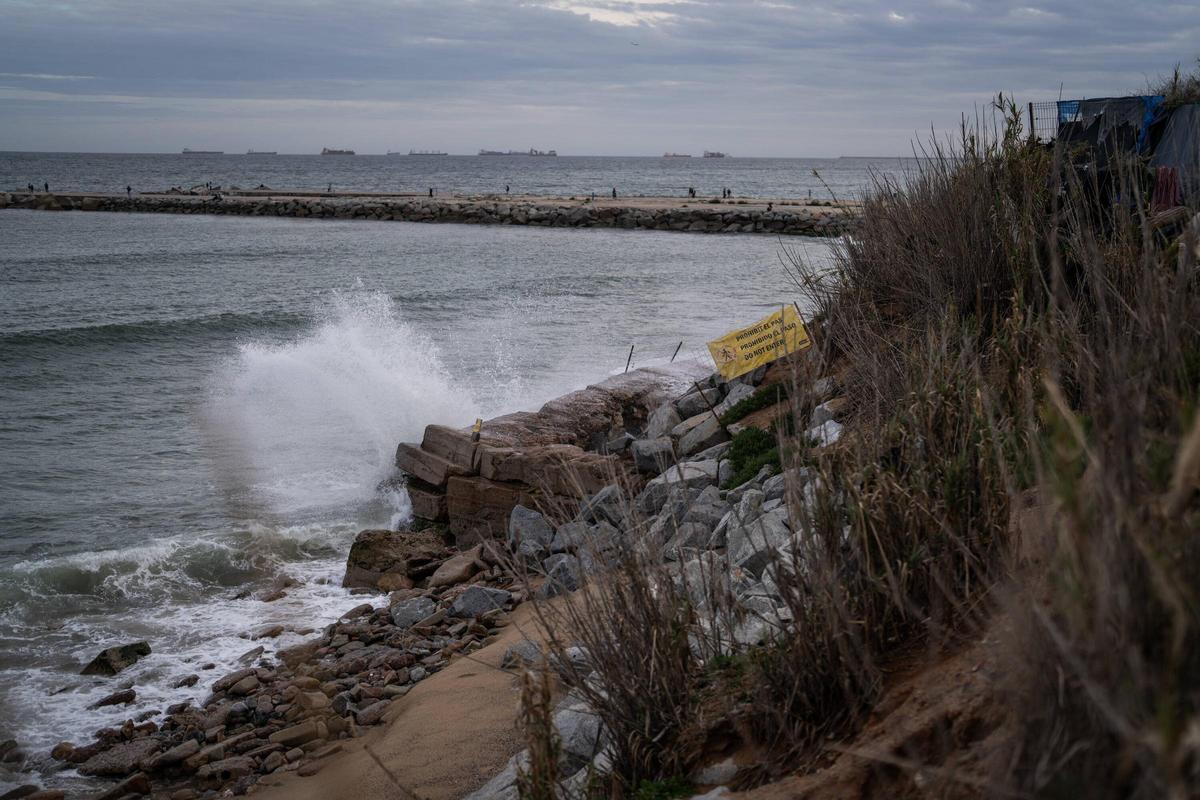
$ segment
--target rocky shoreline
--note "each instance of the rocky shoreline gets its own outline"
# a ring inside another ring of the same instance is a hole
[[[728,383],[696,364],[677,364],[623,374],[549,402],[538,411],[510,414],[462,431],[430,425],[421,445],[399,445],[396,460],[410,482],[419,521],[408,531],[361,531],[348,555],[344,586],[385,598],[357,605],[314,638],[266,657],[260,645],[240,657],[244,667],[213,680],[207,700],[159,709],[138,709],[121,726],[100,730],[89,744],[60,743],[49,756],[63,768],[116,783],[95,795],[96,800],[141,796],[181,800],[253,793],[290,774],[303,778],[317,775],[364,728],[391,720],[390,711],[416,684],[493,642],[510,623],[510,613],[534,593],[544,600],[579,588],[583,574],[603,570],[603,548],[639,546],[640,540],[657,542],[682,575],[721,561],[741,588],[737,593],[758,612],[738,634],[749,643],[780,622],[779,599],[772,598],[764,558],[767,548],[786,549],[791,539],[784,478],[766,467],[736,487],[730,487],[729,431],[716,417],[755,394],[755,384],[772,381],[765,368]],[[603,764],[604,734],[595,715],[573,693],[562,701],[555,716],[571,771],[580,781]],[[105,651],[84,669],[86,674],[115,676],[150,650],[145,642]],[[520,756],[473,797],[500,800],[514,797]],[[828,403],[818,408],[809,438],[831,442],[839,432]],[[501,666],[518,667],[539,657],[539,645],[523,639],[506,652]],[[102,703],[137,707],[136,687],[118,686]],[[3,796],[50,800],[65,794],[29,785]],[[634,526],[620,497],[630,497],[648,526]],[[586,670],[587,652],[575,647],[570,670]],[[180,677],[178,685],[191,686],[202,679],[195,674]],[[263,628],[253,638],[268,639],[281,631]],[[724,782],[706,774],[698,784]]]
[[[261,192],[214,194],[171,193],[149,194],[44,193],[0,192],[0,207],[60,211],[92,211],[289,217],[293,218],[385,220],[438,223],[518,225],[563,228],[599,228],[710,233],[762,233],[776,235],[825,237],[842,235],[852,229],[857,219],[854,209],[826,203],[794,201],[722,200],[684,202],[662,198],[637,198],[621,201],[562,198],[436,197],[389,195],[269,195]]]

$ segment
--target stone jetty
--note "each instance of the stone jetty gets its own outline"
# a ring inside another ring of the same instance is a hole
[[[131,194],[12,192],[0,193],[0,208],[155,213],[266,216],[323,219],[351,219],[539,226],[562,228],[599,228],[714,233],[758,233],[795,236],[839,236],[851,230],[857,218],[856,206],[818,201],[743,199],[630,198],[626,199],[487,195],[434,197],[406,194],[349,194],[262,190],[200,194],[176,190],[167,193]]]
[[[517,412],[483,422],[477,435],[470,427],[456,429],[439,425],[428,425],[420,443],[399,443],[395,465],[408,476],[408,490],[416,517],[432,522],[446,523],[459,548],[504,534],[513,508],[522,504],[550,513],[578,505],[579,499],[624,476],[631,462],[621,458],[635,434],[646,428],[651,412],[667,398],[681,394],[697,380],[708,380],[712,369],[693,361],[634,370],[552,400],[535,412]]]

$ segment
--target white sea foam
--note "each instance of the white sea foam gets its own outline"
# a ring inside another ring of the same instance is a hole
[[[467,390],[452,379],[443,366],[436,343],[403,321],[400,309],[383,293],[358,290],[333,293],[320,307],[317,327],[295,340],[279,343],[246,342],[218,377],[208,417],[222,458],[227,461],[252,489],[250,501],[263,504],[267,512],[292,517],[299,513],[356,505],[373,496],[380,481],[392,473],[395,443],[419,438],[426,423],[467,424],[476,408]],[[401,513],[407,499],[393,495]]]

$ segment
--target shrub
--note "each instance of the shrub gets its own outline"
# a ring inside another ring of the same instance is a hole
[[[788,398],[787,388],[784,384],[780,383],[760,387],[750,396],[738,402],[724,413],[721,417],[722,424],[729,425],[739,421],[752,413],[762,409],[770,407]]]
[[[734,471],[733,476],[724,484],[723,489],[735,488],[753,478],[764,465],[769,465],[777,472],[781,469],[780,456],[777,440],[773,435],[756,428],[747,428],[735,434],[727,454]]]

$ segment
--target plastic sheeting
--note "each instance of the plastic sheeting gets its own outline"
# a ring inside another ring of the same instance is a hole
[[[1174,169],[1177,173],[1184,200],[1194,202],[1200,200],[1200,104],[1190,104],[1175,108],[1151,159],[1151,167]]]

